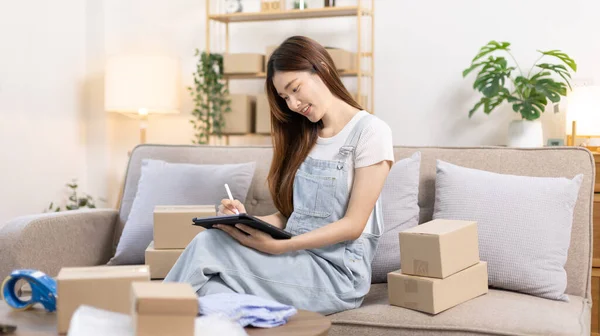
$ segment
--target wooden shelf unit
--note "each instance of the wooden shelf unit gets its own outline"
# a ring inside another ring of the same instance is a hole
[[[211,3],[223,0],[206,0],[206,52],[211,52],[211,44],[212,38],[211,23],[219,23],[224,25],[224,53],[228,53],[230,49],[229,23],[258,22],[271,22],[281,20],[293,20],[316,19],[343,17],[356,17],[356,66],[354,71],[339,71],[340,75],[344,77],[355,77],[357,88],[355,93],[359,104],[371,113],[374,113],[374,12],[375,0],[357,0],[356,6],[340,6],[302,9],[284,9],[279,11],[228,13],[212,13]],[[224,76],[228,84],[229,80],[262,79],[266,77],[266,73],[262,72],[254,74],[233,74]],[[362,36],[365,28],[370,28],[370,41]],[[267,137],[271,139],[269,134],[252,134],[247,135]],[[368,106],[364,106],[363,97],[367,98]],[[367,89],[363,89],[363,84],[369,84]],[[366,16],[371,22],[364,22]],[[228,139],[225,143],[229,143]]]

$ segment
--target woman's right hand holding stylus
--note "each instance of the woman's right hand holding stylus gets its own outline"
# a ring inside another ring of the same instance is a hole
[[[223,199],[222,198],[221,203],[218,207],[218,212],[217,214],[221,216],[224,215],[233,215],[235,214],[235,210],[236,208],[239,213],[246,213],[246,210],[243,204],[239,201],[237,200]]]

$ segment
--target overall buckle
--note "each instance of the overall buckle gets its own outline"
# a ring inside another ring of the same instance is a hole
[[[354,152],[355,149],[354,146],[342,146],[341,148],[340,146],[339,153],[343,156],[345,156],[349,154]]]

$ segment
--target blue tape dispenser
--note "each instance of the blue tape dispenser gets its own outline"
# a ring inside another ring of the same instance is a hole
[[[1,289],[4,299],[9,306],[16,310],[27,310],[37,303],[41,303],[47,311],[52,312],[56,310],[57,289],[56,280],[40,271],[31,269],[14,270],[2,283]],[[28,301],[24,301],[19,298],[15,290],[15,286],[19,280],[23,280],[30,284],[31,290],[31,299]]]

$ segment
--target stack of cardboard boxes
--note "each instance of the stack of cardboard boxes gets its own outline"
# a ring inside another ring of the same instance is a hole
[[[466,221],[437,219],[399,233],[401,270],[388,273],[388,292],[390,304],[432,314],[436,314],[488,292],[488,282],[487,263],[479,259],[477,223],[473,221]]]
[[[147,248],[145,252],[145,264],[150,267],[150,279],[164,279],[183,251],[196,235],[205,229],[201,227],[192,225],[194,216],[198,218],[216,216],[216,207],[213,205],[180,205],[178,206],[156,206],[154,210],[154,223],[153,240]]]
[[[150,279],[164,279],[185,248],[199,232],[204,231],[202,227],[192,225],[194,217],[216,216],[216,205],[195,205],[179,206],[156,206],[154,210],[154,241],[150,243],[145,253],[146,265],[128,266],[78,267],[66,267],[61,269],[57,277],[57,296],[58,334],[64,334],[68,332],[72,315],[80,305],[84,305],[119,313],[130,314],[133,318],[136,335],[194,335],[194,319],[197,314],[197,297],[189,284],[156,282],[152,283]]]
[[[150,273],[148,265],[135,266],[77,267],[66,267],[61,269],[57,277],[57,334],[68,334],[73,315],[80,306],[84,305],[107,311],[129,315],[132,319],[135,336],[194,335],[195,319],[198,313],[198,299],[191,285],[186,283],[172,283],[150,282]]]

